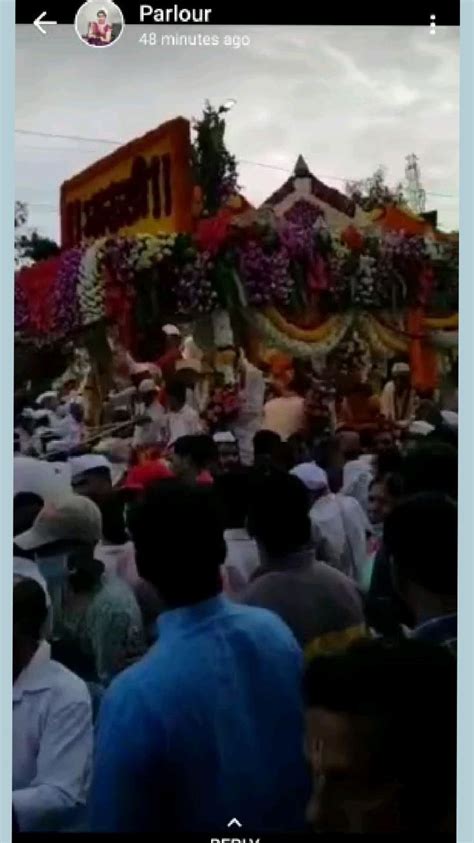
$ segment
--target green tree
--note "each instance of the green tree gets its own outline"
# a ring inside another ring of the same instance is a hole
[[[26,229],[28,218],[28,206],[25,202],[15,201],[15,263],[18,267],[26,263],[36,262],[47,259],[60,253],[60,248],[56,242],[39,234],[36,229]]]
[[[346,194],[355,202],[366,211],[371,211],[382,206],[391,204],[399,206],[406,204],[403,185],[400,181],[393,189],[386,184],[386,171],[384,167],[380,165],[375,171],[371,177],[356,181],[350,181],[346,183],[345,190]]]
[[[214,215],[232,195],[239,191],[236,158],[227,149],[224,138],[226,122],[223,116],[226,111],[225,106],[215,110],[207,100],[202,118],[193,125],[195,136],[192,147],[191,159],[194,181],[202,190],[204,211],[205,215]]]

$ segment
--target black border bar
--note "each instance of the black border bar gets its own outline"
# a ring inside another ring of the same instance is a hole
[[[160,4],[152,2],[144,3],[139,0],[117,0],[127,24],[135,24],[150,28],[159,26],[150,15],[141,21],[140,6],[150,6],[154,9],[173,10],[169,24],[177,26],[191,23],[179,18],[179,12],[183,10],[193,11],[211,9],[208,22],[196,24],[201,27],[216,25],[240,26],[245,25],[308,25],[350,25],[355,27],[363,25],[424,26],[429,30],[431,15],[436,15],[436,26],[460,26],[460,0],[360,0],[356,2],[352,0],[319,0],[312,2],[305,0],[293,0],[278,4],[272,3],[270,9],[266,4],[252,0],[218,0],[194,4],[166,2]],[[16,24],[30,24],[45,11],[47,20],[53,20],[60,24],[73,24],[75,15],[81,4],[80,0],[16,0]]]
[[[161,841],[168,843],[210,843],[214,839],[221,841],[236,840],[240,843],[258,840],[262,843],[316,843],[354,843],[354,834],[333,833],[329,834],[322,833],[314,834],[293,834],[285,833],[277,834],[253,833],[242,829],[219,831],[214,834],[192,833],[135,833],[116,833],[109,834],[87,833],[68,833],[66,840],[72,843],[115,843],[137,843],[137,839],[157,843]],[[19,843],[51,843],[55,835],[39,833],[18,833],[13,835],[13,840]],[[423,834],[423,839],[429,843],[456,843],[456,833],[442,833],[436,834],[429,832]],[[406,832],[390,834],[388,843],[419,843],[420,836]],[[364,843],[380,843],[382,835],[378,834],[367,833],[360,836]]]

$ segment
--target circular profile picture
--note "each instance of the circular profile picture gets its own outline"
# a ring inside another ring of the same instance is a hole
[[[78,10],[75,20],[75,29],[78,36],[83,43],[94,48],[110,47],[120,39],[125,27],[125,23],[122,11],[117,5],[109,0],[88,0]]]

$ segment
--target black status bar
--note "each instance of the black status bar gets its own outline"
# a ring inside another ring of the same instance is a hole
[[[161,24],[176,25],[277,25],[282,26],[297,25],[404,26],[415,25],[429,27],[433,16],[437,26],[460,26],[460,0],[401,0],[376,2],[369,0],[358,2],[343,0],[335,2],[309,3],[305,0],[295,1],[274,5],[270,9],[254,0],[241,0],[235,3],[219,1],[213,6],[212,2],[192,6],[185,3],[165,3],[161,6],[152,2],[143,3],[132,0],[117,0],[126,23],[153,27]],[[80,0],[16,0],[16,24],[32,24],[36,18],[46,12],[45,18],[60,24],[72,24],[81,5]],[[105,9],[110,0],[104,0]]]

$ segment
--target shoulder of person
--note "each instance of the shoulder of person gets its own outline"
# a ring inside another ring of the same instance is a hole
[[[325,579],[327,583],[337,584],[338,588],[342,591],[344,589],[346,594],[349,592],[354,595],[360,596],[357,586],[353,580],[343,572],[323,560],[314,562],[313,569],[314,573],[322,580]]]
[[[368,519],[359,501],[355,497],[343,493],[339,493],[338,498],[341,506],[347,514],[358,516],[363,522],[369,524]]]
[[[85,682],[74,673],[60,663],[52,659],[48,664],[47,670],[51,694],[56,708],[65,708],[75,705],[91,708],[91,700],[89,691]]]
[[[108,712],[116,712],[122,715],[125,709],[132,714],[135,711],[141,711],[146,707],[146,689],[151,672],[157,673],[156,661],[158,644],[155,644],[140,660],[121,671],[111,682],[104,696],[101,709],[106,717]],[[157,717],[159,716],[159,698],[153,698],[153,704]],[[141,693],[144,688],[145,693]]]
[[[271,581],[278,581],[279,576],[279,572],[270,572],[261,575],[253,582],[248,585],[241,594],[236,602],[236,605],[242,615],[246,615],[245,621],[248,626],[252,626],[254,629],[267,630],[282,642],[286,641],[291,646],[296,646],[299,650],[300,648],[293,634],[289,628],[279,616],[270,610],[257,605],[258,595],[263,593],[269,585]]]

